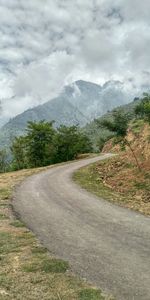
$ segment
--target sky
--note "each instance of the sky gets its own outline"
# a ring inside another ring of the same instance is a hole
[[[150,0],[114,0],[42,0],[0,0],[0,126],[4,123],[11,117],[22,112],[27,109],[50,100],[58,95],[64,86],[76,80],[81,79],[102,84],[110,80],[118,80],[122,82],[129,92],[134,90],[136,94],[148,89],[150,80],[150,20],[149,16],[150,6]]]

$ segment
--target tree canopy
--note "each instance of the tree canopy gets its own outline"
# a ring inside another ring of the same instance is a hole
[[[57,129],[54,129],[53,122],[39,121],[41,122],[29,122],[26,131],[26,135],[15,138],[12,144],[11,149],[13,157],[13,163],[12,165],[14,169],[18,169],[34,167],[38,167],[45,166],[50,164],[55,163],[71,160],[76,158],[78,154],[92,151],[92,146],[90,141],[88,137],[79,130],[78,126],[73,126],[69,127],[65,126],[61,126]]]
[[[51,122],[49,122],[41,121],[37,123],[35,122],[28,122],[28,125],[26,131],[27,132],[26,139],[26,146],[27,152],[26,154],[28,159],[28,163],[30,167],[38,167],[47,165],[51,163],[53,158],[54,148],[53,144],[53,140],[55,133],[55,131],[53,127],[53,123]]]
[[[109,130],[109,131],[114,133],[117,137],[124,138],[126,136],[128,127],[129,120],[129,116],[121,111],[114,111],[113,115],[113,119],[112,120],[108,120],[106,119],[102,120],[99,124],[100,126],[105,128]]]
[[[80,132],[77,126],[65,127],[67,126],[60,126],[60,128],[58,128],[57,133],[55,136],[55,140],[54,144],[56,149],[54,160],[56,162],[66,161],[71,160],[76,158],[78,154],[87,152],[91,152],[92,150],[91,142],[90,141],[86,135]]]
[[[5,149],[1,150],[0,151],[0,173],[1,173],[6,171],[8,166],[8,160],[7,153]]]

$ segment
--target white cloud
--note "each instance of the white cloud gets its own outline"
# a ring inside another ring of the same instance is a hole
[[[86,0],[82,1],[78,0],[31,0],[0,0],[0,79],[1,119],[0,124],[16,114],[21,112],[25,109],[44,102],[57,95],[66,83],[80,78],[97,82],[103,83],[107,80],[119,80],[125,82],[125,86],[130,90],[134,89],[139,90],[148,87],[150,76],[150,61],[149,57],[150,41],[150,20],[149,16],[150,4],[148,0],[139,1],[123,0]],[[15,94],[15,98],[11,97]]]
[[[64,51],[57,51],[48,56],[30,64],[26,67],[22,66],[19,71],[18,75],[14,83],[14,90],[16,95],[23,97],[27,95],[31,95],[35,102],[34,104],[37,104],[37,102],[42,103],[50,99],[60,92],[64,85],[66,77],[70,74],[75,65],[75,61],[74,56],[69,55]]]

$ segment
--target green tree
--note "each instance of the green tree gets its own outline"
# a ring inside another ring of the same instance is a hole
[[[140,104],[137,105],[135,109],[135,114],[141,118],[142,118],[148,122],[150,125],[150,95],[146,93],[144,93],[143,96],[144,96]]]
[[[58,128],[57,133],[55,137],[55,147],[56,151],[55,153],[54,160],[55,164],[57,162],[68,161],[76,158],[78,154],[82,153],[91,152],[92,150],[91,142],[87,136],[79,131],[78,126],[74,126],[68,127],[64,126],[60,126],[60,128]]]
[[[109,130],[110,132],[114,133],[115,139],[115,143],[119,143],[120,145],[124,147],[126,145],[129,147],[134,157],[138,168],[141,170],[141,168],[137,158],[133,149],[132,148],[131,144],[126,138],[128,127],[128,123],[129,125],[130,117],[129,118],[128,114],[125,114],[121,111],[114,111],[113,116],[113,120],[109,120],[105,119],[104,120],[100,122],[100,126],[105,128]]]
[[[54,152],[54,145],[53,141],[55,134],[55,130],[53,127],[53,122],[49,122],[41,121],[39,122],[28,122],[27,131],[26,129],[27,134],[26,139],[27,153],[28,163],[30,167],[36,167],[45,166],[51,163],[52,163]]]
[[[0,173],[6,172],[8,165],[8,160],[7,153],[5,149],[1,149],[3,150],[0,150]]]
[[[109,130],[109,131],[114,133],[117,138],[122,139],[126,136],[128,127],[129,119],[128,115],[123,113],[122,111],[114,111],[113,114],[113,119],[111,120],[105,119],[100,122],[100,126],[101,126]]]
[[[25,168],[28,166],[27,157],[27,138],[23,136],[19,136],[21,137],[16,137],[13,142],[10,148],[13,156],[12,166],[11,166],[13,170],[17,170]]]

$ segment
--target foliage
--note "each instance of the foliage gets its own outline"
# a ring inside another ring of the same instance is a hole
[[[135,110],[135,114],[141,118],[142,118],[148,122],[150,125],[150,95],[146,93],[144,93],[143,96],[141,103],[136,106]]]
[[[123,113],[122,111],[114,111],[113,116],[113,121],[105,119],[101,121],[100,125],[103,127],[107,128],[108,130],[112,132],[118,137],[124,138],[126,136],[128,127],[129,119],[128,115]]]
[[[28,122],[28,125],[26,131],[27,132],[26,136],[24,136],[16,137],[13,142],[11,147],[11,151],[13,156],[13,161],[12,168],[15,170],[21,169],[29,167],[38,167],[47,165],[51,163],[53,154],[53,147],[52,143],[54,134],[55,134],[55,130],[53,128],[52,123],[41,121],[39,123],[35,122]]]
[[[54,158],[54,162],[68,161],[76,158],[78,154],[89,152],[93,151],[92,150],[91,142],[89,140],[87,136],[79,131],[77,126],[65,127],[67,126],[60,126],[60,129],[59,127],[57,133],[55,136],[55,146],[56,150]]]
[[[67,126],[61,126],[57,130],[53,128],[53,122],[49,123],[50,122],[41,121],[39,122],[29,122],[26,131],[26,136],[22,136],[14,140],[12,144],[11,149],[13,157],[13,161],[12,168],[15,170],[29,167],[38,167],[45,166],[50,164],[55,163],[71,160],[76,158],[78,154],[92,151],[91,143],[88,138],[84,133],[80,132],[78,126],[65,127]]]
[[[1,149],[3,150],[0,150],[0,173],[3,172],[5,172],[7,170],[8,164],[8,160],[7,153],[5,149]]]
[[[41,122],[28,122],[26,139],[28,163],[29,167],[36,167],[45,166],[51,163],[52,161],[54,150],[53,144],[53,140],[55,133],[55,131],[53,127],[53,123],[51,122],[39,121]]]
[[[26,141],[27,141],[26,137],[22,136],[18,137],[16,137],[13,142],[10,149],[13,155],[12,169],[15,170],[17,170],[22,169],[27,167],[27,159],[26,154],[27,150]]]

